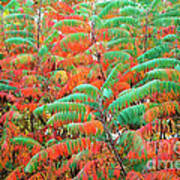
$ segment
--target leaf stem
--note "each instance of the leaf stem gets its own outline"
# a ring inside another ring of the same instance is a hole
[[[41,28],[41,14],[42,4],[42,0],[40,0],[40,3],[38,11],[38,16],[37,29],[37,47],[39,53],[40,44],[40,40]]]

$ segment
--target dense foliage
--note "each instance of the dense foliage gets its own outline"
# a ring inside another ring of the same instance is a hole
[[[179,131],[180,113],[180,5],[177,0],[114,0],[101,2],[93,0],[53,0],[1,0],[0,5],[1,16],[0,21],[1,30],[0,43],[0,141],[0,179],[13,180],[28,180],[45,179],[49,180],[64,179],[124,179],[128,180],[143,179],[177,179],[180,174],[178,157],[180,153]]]

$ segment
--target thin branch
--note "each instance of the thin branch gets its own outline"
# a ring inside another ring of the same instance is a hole
[[[97,59],[100,66],[100,70],[101,74],[103,80],[106,81],[106,78],[102,68],[101,59],[101,54],[98,52],[96,52]]]
[[[146,14],[145,27],[145,31],[144,44],[144,52],[148,51],[147,50],[147,45],[148,35],[149,37],[148,32],[148,22],[149,24],[148,20],[148,16],[147,18],[148,14]]]
[[[91,38],[92,44],[96,43],[95,30],[95,25],[93,21],[92,20],[91,27]]]
[[[40,40],[41,28],[41,15],[42,11],[41,13],[42,5],[42,0],[40,0],[40,3],[38,11],[38,16],[37,29],[37,48],[39,53],[40,44]]]
[[[105,132],[108,136],[108,140],[110,144],[110,147],[113,151],[118,162],[120,166],[124,177],[126,177],[127,174],[125,170],[123,165],[123,161],[120,156],[117,150],[114,145],[114,143],[108,128],[107,127],[105,123],[106,122],[101,121],[103,124]]]
[[[96,52],[96,54],[97,60],[100,66],[100,70],[102,77],[104,81],[106,80],[105,75],[102,68],[102,65],[100,59],[101,61],[101,54],[98,52]],[[91,25],[91,42],[92,44],[96,43],[95,30],[95,24],[92,20]]]
[[[40,41],[41,27],[41,14],[42,4],[42,0],[40,0],[40,2],[38,11],[38,15],[37,30],[37,53],[38,55],[40,48]],[[40,67],[40,71],[42,71],[41,68],[41,56],[40,58],[37,54],[38,64],[37,65],[37,71]]]
[[[100,109],[101,117],[100,121],[102,122],[104,129],[104,130],[106,134],[108,139],[107,139],[109,143],[111,150],[113,151],[116,158],[120,166],[124,177],[126,177],[127,174],[125,169],[123,165],[123,161],[120,156],[116,148],[110,132],[108,128],[107,129],[106,121],[108,116],[107,115],[103,113],[102,106],[102,99],[100,99],[99,104]]]
[[[31,130],[34,134],[34,116],[35,115],[31,114],[30,119]]]

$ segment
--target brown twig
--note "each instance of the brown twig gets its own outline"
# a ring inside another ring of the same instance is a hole
[[[101,74],[103,80],[106,81],[106,78],[102,68],[101,59],[101,54],[98,52],[96,52],[97,59],[100,66],[100,70]]]
[[[42,0],[40,0],[40,3],[38,11],[40,12],[38,12],[38,16],[37,29],[37,49],[39,53],[40,44],[40,40],[41,28],[41,14],[42,4]]]
[[[127,174],[125,170],[123,165],[123,161],[120,156],[116,148],[115,148],[113,140],[109,131],[105,123],[106,122],[101,121],[103,124],[105,132],[108,136],[108,141],[110,145],[110,147],[113,151],[116,158],[120,166],[124,177],[126,177]]]
[[[104,129],[104,130],[106,134],[108,139],[107,139],[111,149],[113,151],[116,158],[120,166],[124,177],[126,177],[127,174],[125,169],[123,165],[123,161],[118,152],[116,148],[110,132],[106,125],[107,119],[108,118],[107,114],[104,114],[102,108],[102,101],[100,98],[100,103],[99,105],[100,109],[101,117],[100,121],[102,122]]]

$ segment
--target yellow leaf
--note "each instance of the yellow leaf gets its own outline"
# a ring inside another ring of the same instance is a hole
[[[58,81],[60,79],[62,84],[66,83],[68,79],[68,77],[66,71],[61,70],[57,72],[55,76],[56,81]]]

